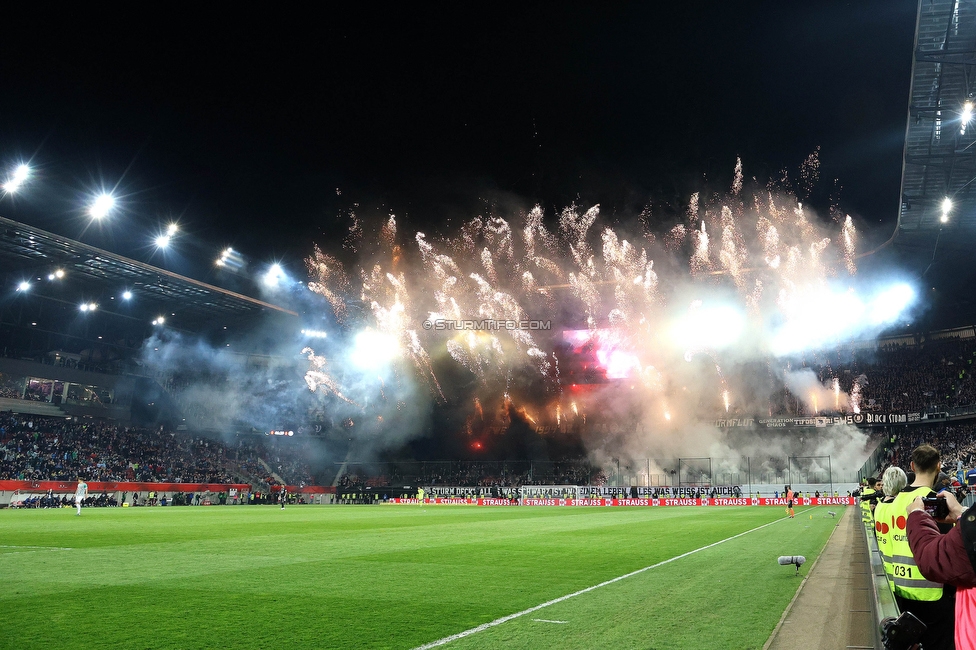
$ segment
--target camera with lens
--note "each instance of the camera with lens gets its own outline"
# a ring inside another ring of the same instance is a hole
[[[949,514],[949,509],[947,501],[943,498],[935,497],[924,497],[922,500],[925,511],[934,518],[938,520],[944,520]]]
[[[918,643],[926,628],[925,624],[910,612],[904,612],[896,619],[892,617],[885,618],[880,624],[881,637],[885,650],[912,650],[918,647]]]

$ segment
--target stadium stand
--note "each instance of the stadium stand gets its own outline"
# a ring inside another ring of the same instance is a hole
[[[118,425],[105,421],[80,421],[0,412],[0,480],[41,481],[71,481],[81,475],[88,481],[229,484],[243,481],[254,486],[258,492],[268,492],[271,486],[285,484],[314,486],[314,478],[303,460],[308,450],[299,442],[288,446],[265,442],[260,436],[240,437],[230,446],[218,440],[181,432],[170,432]],[[275,481],[266,469],[268,460],[277,464],[284,476]]]

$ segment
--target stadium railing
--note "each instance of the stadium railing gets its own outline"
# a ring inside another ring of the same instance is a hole
[[[900,614],[893,592],[892,587],[885,572],[873,527],[862,526],[866,544],[868,549],[869,567],[873,589],[871,601],[873,612],[875,648],[885,648],[881,635],[881,622],[888,617],[897,618]],[[850,514],[857,516],[857,510]]]

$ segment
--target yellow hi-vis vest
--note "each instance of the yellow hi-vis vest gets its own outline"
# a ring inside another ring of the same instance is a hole
[[[862,521],[867,527],[871,527],[873,523],[870,507],[870,500],[861,500],[860,504],[862,516]],[[877,491],[868,487],[862,491],[862,497],[874,494]]]
[[[889,520],[891,513],[891,507],[892,503],[887,503],[883,501],[879,501],[874,511],[875,523],[875,533],[879,551],[882,559],[885,572],[887,574],[889,581],[893,581],[893,568],[891,558],[891,538],[893,527]]]
[[[899,493],[891,504],[884,510],[890,530],[891,542],[889,547],[891,556],[894,591],[896,595],[909,600],[924,601],[936,601],[942,597],[942,584],[926,580],[919,571],[908,542],[906,526],[907,522],[907,506],[919,496],[926,497],[934,493],[933,489],[926,487],[913,488],[909,486]]]

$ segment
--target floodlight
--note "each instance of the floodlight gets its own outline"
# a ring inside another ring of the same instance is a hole
[[[133,293],[127,290],[122,293],[122,298],[125,300],[130,300],[132,297]]]
[[[28,291],[30,288],[30,283],[26,281],[21,281],[18,285],[17,291]]]
[[[167,227],[167,235],[171,237],[177,233],[179,229],[177,223],[170,223]]]
[[[89,307],[88,303],[83,303],[79,305],[79,310],[83,312],[87,312]]]
[[[111,211],[115,204],[115,200],[113,196],[107,193],[103,193],[97,197],[89,209],[89,214],[95,219],[102,219]]]
[[[399,353],[399,345],[394,337],[371,330],[365,330],[356,335],[350,359],[356,367],[366,370],[374,370],[384,367],[394,359]]]
[[[4,191],[8,193],[15,193],[30,176],[30,167],[25,164],[20,164],[15,168],[13,173],[8,181],[3,186]]]
[[[712,305],[703,305],[701,301],[695,301],[687,313],[681,315],[673,322],[671,334],[679,346],[689,349],[707,348],[720,349],[734,345],[744,333],[746,326],[746,316],[733,306],[720,304]]]
[[[973,117],[973,111],[974,107],[972,101],[966,101],[963,107],[963,110],[961,114],[961,120],[963,127],[962,131],[965,132],[965,127],[972,121]]]
[[[277,286],[278,282],[285,277],[282,269],[279,264],[275,263],[268,270],[264,277],[264,282],[267,286],[272,287]]]
[[[157,247],[163,249],[167,248],[171,241],[171,237],[168,235],[160,235],[155,238],[155,243]]]
[[[953,202],[949,197],[945,197],[941,205],[943,216],[947,216],[951,211],[953,207]]]

